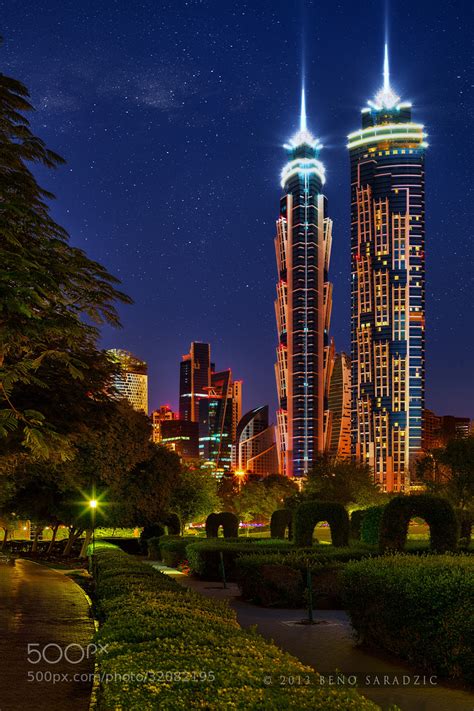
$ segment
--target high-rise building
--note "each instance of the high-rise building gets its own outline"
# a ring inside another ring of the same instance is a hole
[[[232,448],[233,469],[262,476],[278,473],[278,459],[273,426],[268,425],[268,406],[262,406],[247,412],[238,423],[235,442]]]
[[[424,171],[426,140],[423,125],[412,122],[411,104],[401,101],[390,85],[387,47],[385,47],[383,87],[362,111],[362,128],[348,135],[351,169],[352,350],[352,439],[353,455],[372,466],[375,480],[384,491],[403,491],[409,488],[409,465],[421,449],[425,369],[425,266],[424,243],[425,234]]]
[[[169,405],[162,405],[159,409],[155,410],[151,413],[152,429],[152,441],[155,443],[160,443],[162,436],[161,429],[161,425],[164,421],[177,420],[178,418],[178,414],[174,412]]]
[[[110,349],[108,352],[110,358],[120,366],[120,372],[114,379],[114,385],[118,393],[118,397],[127,399],[135,410],[148,414],[148,371],[146,362],[139,359],[129,352],[121,349]]]
[[[200,400],[207,398],[207,390],[210,386],[211,380],[210,346],[208,343],[192,342],[189,354],[183,355],[180,367],[180,378],[179,407],[180,419],[199,422],[199,404]]]
[[[329,406],[329,416],[327,450],[330,455],[348,459],[351,455],[351,362],[349,356],[344,353],[335,354],[331,377],[328,402]]]
[[[469,437],[471,433],[471,418],[452,416],[453,415],[438,416],[426,408],[423,412],[423,450],[428,451],[446,446],[450,441]]]
[[[286,146],[288,159],[281,176],[283,195],[280,200],[280,213],[276,224],[277,232],[275,243],[278,274],[277,295],[275,306],[278,335],[277,360],[275,367],[279,404],[277,415],[277,443],[281,473],[291,476],[304,476],[309,470],[316,455],[325,449],[325,434],[324,430],[329,356],[329,328],[333,287],[327,280],[332,238],[332,222],[326,215],[326,199],[322,193],[325,177],[324,167],[319,159],[320,143],[307,129],[305,98],[303,89],[299,129]]]
[[[228,370],[211,373],[211,384],[207,391],[207,398],[201,400],[199,417],[200,425],[199,441],[200,455],[205,461],[212,462],[215,473],[220,474],[231,470],[231,449],[237,429],[238,417],[241,412],[242,381],[232,381],[232,371]]]
[[[199,423],[188,420],[172,419],[161,421],[160,431],[161,437],[160,443],[176,452],[183,460],[191,460],[199,458]]]

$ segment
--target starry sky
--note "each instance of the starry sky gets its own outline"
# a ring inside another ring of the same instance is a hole
[[[103,346],[127,348],[149,363],[150,408],[166,402],[177,405],[179,361],[192,340],[209,341],[217,368],[232,368],[234,377],[244,379],[244,409],[267,403],[276,408],[273,364],[276,341],[274,310],[276,271],[273,241],[280,194],[279,175],[285,159],[282,145],[297,128],[301,77],[304,65],[309,127],[325,145],[321,155],[327,174],[326,192],[335,226],[330,277],[334,284],[332,331],[338,351],[350,349],[349,277],[349,165],[345,136],[360,126],[360,109],[381,85],[384,32],[388,27],[392,84],[402,99],[414,102],[414,120],[424,123],[429,134],[426,170],[427,263],[427,406],[439,413],[474,417],[472,274],[473,253],[472,124],[473,105],[469,34],[473,19],[471,0],[391,0],[387,8],[382,0],[281,1],[181,0],[10,0],[2,3],[1,71],[27,83],[37,110],[32,120],[34,130],[68,162],[54,174],[38,173],[41,182],[57,195],[52,214],[69,232],[72,240],[119,277],[135,304],[121,308],[123,330],[104,329]]]

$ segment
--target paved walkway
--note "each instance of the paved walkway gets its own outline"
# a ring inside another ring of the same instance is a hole
[[[195,580],[159,563],[152,563],[155,567],[172,576],[180,583],[194,589],[204,595],[228,600],[236,611],[239,623],[245,628],[255,624],[262,636],[272,640],[279,646],[322,674],[327,675],[339,670],[347,675],[356,674],[363,678],[370,673],[371,682],[388,674],[392,680],[408,675],[414,677],[413,669],[403,665],[388,655],[370,653],[355,646],[350,622],[346,612],[337,610],[318,610],[313,617],[320,623],[311,627],[295,624],[308,615],[306,610],[270,609],[249,604],[238,599],[240,594],[236,584],[230,582],[225,590],[221,584]],[[394,703],[403,711],[474,711],[474,695],[466,691],[441,685],[434,687],[378,687],[374,686],[358,689],[361,693],[380,705],[386,711]]]
[[[94,657],[78,662],[82,654],[81,648],[86,649],[94,632],[94,625],[89,613],[88,601],[82,590],[69,578],[62,574],[30,561],[19,559],[13,567],[0,562],[0,711],[88,711],[92,681],[74,680],[74,675],[90,677],[94,670]],[[71,644],[75,645],[66,652],[72,663],[64,658],[66,648]]]

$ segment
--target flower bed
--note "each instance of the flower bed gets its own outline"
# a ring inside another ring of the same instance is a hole
[[[225,602],[206,598],[181,586],[147,565],[129,558],[122,551],[97,550],[95,557],[97,608],[103,624],[95,637],[108,651],[99,658],[101,681],[97,703],[98,711],[122,710],[187,709],[191,708],[252,710],[307,709],[314,711],[369,711],[379,708],[353,690],[321,688],[315,683],[299,686],[264,685],[265,672],[294,678],[312,674],[312,670],[261,637],[257,633],[242,630],[236,622],[235,614]]]
[[[348,563],[342,574],[343,594],[352,623],[361,640],[389,651],[420,667],[440,675],[474,683],[474,557],[467,555],[395,555]]]

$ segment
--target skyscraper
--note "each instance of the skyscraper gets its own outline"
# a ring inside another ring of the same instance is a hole
[[[207,397],[207,390],[211,383],[210,345],[208,343],[192,342],[190,348],[189,354],[183,355],[180,367],[180,377],[179,410],[180,419],[199,422],[199,404],[200,400]]]
[[[308,471],[316,455],[324,450],[324,412],[327,406],[325,399],[327,388],[329,344],[329,328],[333,286],[327,281],[332,235],[332,222],[326,215],[326,199],[322,193],[325,177],[324,165],[319,160],[320,143],[307,129],[305,95],[303,90],[301,103],[300,128],[285,147],[289,156],[281,175],[283,194],[280,200],[280,213],[276,224],[277,232],[275,243],[278,274],[277,295],[275,306],[278,336],[277,361],[275,366],[279,405],[277,413],[277,443],[281,473],[291,476],[304,476]]]
[[[265,476],[278,473],[278,460],[274,434],[274,427],[268,424],[268,404],[254,409],[246,413],[238,424],[235,442],[233,446],[233,470],[248,472],[258,475]]]
[[[127,399],[135,410],[148,414],[148,371],[146,362],[142,361],[129,352],[121,349],[111,349],[107,351],[110,358],[120,366],[120,373],[114,379],[114,385],[117,391],[119,397]]]
[[[161,426],[163,422],[179,419],[177,413],[173,412],[169,405],[163,405],[158,409],[153,411],[150,416],[152,423],[152,441],[155,443],[161,443],[162,438]]]
[[[329,406],[329,418],[327,450],[330,455],[348,459],[351,455],[351,362],[349,356],[343,352],[335,355],[332,370],[328,402]]]
[[[230,369],[211,373],[211,384],[207,391],[207,399],[200,400],[200,434],[199,439],[200,455],[203,459],[212,463],[216,473],[221,474],[231,469],[231,449],[237,429],[236,417],[241,413],[242,381],[233,381],[232,373]]]
[[[354,454],[373,468],[375,480],[384,491],[404,491],[409,485],[408,475],[410,462],[421,449],[422,413],[424,404],[425,290],[424,239],[425,235],[424,178],[425,133],[421,124],[412,122],[411,104],[401,101],[390,85],[387,45],[385,48],[383,87],[362,111],[362,128],[348,135],[351,169],[352,348],[352,445]]]

